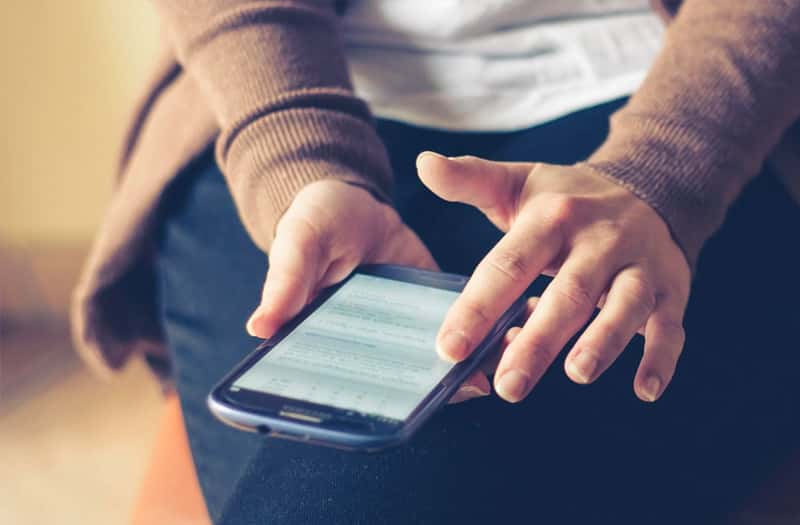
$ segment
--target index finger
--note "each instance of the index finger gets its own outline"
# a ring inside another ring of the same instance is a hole
[[[541,273],[561,249],[561,239],[556,230],[546,226],[546,221],[538,221],[533,218],[517,222],[479,264],[459,297],[451,307],[440,329],[437,339],[437,350],[441,358],[452,361],[460,361],[466,358],[486,336],[496,321]]]

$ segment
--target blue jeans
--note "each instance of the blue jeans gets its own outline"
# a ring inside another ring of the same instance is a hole
[[[752,490],[798,440],[800,427],[800,355],[794,329],[800,319],[800,258],[797,243],[788,242],[800,225],[800,212],[775,179],[766,172],[747,188],[730,212],[725,226],[708,244],[700,260],[686,321],[687,345],[672,386],[657,404],[643,404],[634,397],[631,384],[642,347],[639,337],[605,375],[592,386],[573,385],[564,375],[561,361],[555,364],[527,400],[514,406],[492,397],[445,408],[405,447],[374,456],[268,439],[228,428],[215,420],[205,407],[205,397],[214,383],[257,344],[244,331],[245,320],[258,300],[268,261],[245,234],[223,179],[210,152],[186,169],[166,194],[157,254],[163,327],[173,356],[175,377],[199,479],[213,520],[219,523],[353,524],[358,523],[493,523],[502,520],[548,523],[711,523],[718,521]],[[571,163],[585,158],[605,138],[609,114],[622,102],[618,101],[568,116],[552,123],[513,133],[455,133],[421,129],[395,122],[378,121],[378,129],[389,150],[397,180],[396,205],[404,220],[420,235],[444,270],[468,274],[501,234],[475,209],[438,200],[418,182],[413,162],[419,150],[432,149],[448,155],[474,154],[496,160]],[[539,279],[530,291],[539,292],[548,282]]]

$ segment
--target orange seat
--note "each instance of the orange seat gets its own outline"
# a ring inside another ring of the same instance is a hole
[[[151,457],[134,508],[131,521],[132,525],[160,525],[207,524],[211,523],[198,481],[191,454],[178,397],[172,393],[166,397]]]

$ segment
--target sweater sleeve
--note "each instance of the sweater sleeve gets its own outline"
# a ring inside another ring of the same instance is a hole
[[[156,0],[156,5],[165,23],[181,64],[199,85],[221,128],[216,147],[217,160],[227,180],[245,227],[258,246],[266,251],[270,246],[277,221],[300,188],[314,181],[332,177],[365,187],[381,200],[388,200],[391,190],[391,169],[385,149],[375,130],[369,110],[365,103],[354,96],[349,79],[336,17],[335,1],[318,0]]]
[[[739,0],[685,0],[665,34],[665,43],[642,85],[625,106],[612,116],[610,133],[605,142],[587,161],[589,167],[623,185],[652,206],[667,223],[690,263],[694,264],[703,244],[723,222],[726,211],[748,180],[758,173],[762,164],[788,127],[800,117],[800,0],[743,1]]]

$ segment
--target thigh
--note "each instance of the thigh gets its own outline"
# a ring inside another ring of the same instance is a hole
[[[191,449],[201,487],[211,516],[216,519],[245,467],[263,442],[258,436],[233,429],[217,422],[205,406],[205,397],[217,381],[257,345],[257,340],[246,335],[244,325],[250,310],[257,304],[266,269],[266,256],[251,243],[239,220],[223,178],[214,161],[213,153],[209,151],[185,170],[168,190],[162,204],[164,213],[157,251],[156,266],[158,271],[161,318],[173,365],[176,386],[181,402]]]
[[[209,156],[203,169],[195,169],[171,194],[159,255],[165,328],[176,364],[176,374],[198,472],[212,515],[225,523],[426,523],[495,521],[503,518],[565,523],[614,517],[618,523],[707,522],[753,483],[796,435],[798,365],[789,335],[797,319],[798,276],[791,269],[800,266],[795,246],[779,242],[781,232],[800,225],[799,213],[772,178],[763,177],[748,189],[702,257],[687,321],[689,340],[673,387],[657,405],[644,405],[634,398],[631,384],[642,344],[639,338],[597,384],[583,388],[569,383],[558,362],[526,402],[511,406],[491,397],[444,409],[407,447],[371,457],[260,438],[223,427],[208,414],[203,401],[213,382],[255,345],[242,328],[250,308],[257,302],[267,260],[246,238],[219,173]],[[388,146],[398,180],[398,210],[426,241],[445,270],[468,273],[501,234],[473,209],[440,202],[417,183],[413,160],[418,152],[429,147],[450,155],[471,153],[499,160],[537,160],[566,163],[579,160],[603,138],[609,107],[544,127],[508,135],[445,134],[382,121],[379,128]],[[769,260],[771,272],[757,273]],[[583,131],[571,140],[570,129]]]
[[[796,244],[785,242],[785,234],[800,227],[800,212],[773,177],[765,174],[748,187],[731,211],[726,225],[709,243],[702,257],[686,321],[688,340],[674,384],[657,404],[640,403],[633,394],[632,381],[642,350],[642,339],[637,336],[617,363],[593,386],[577,386],[566,379],[560,359],[524,403],[508,405],[493,397],[443,409],[407,447],[375,456],[355,455],[289,443],[266,442],[246,470],[225,513],[224,523],[255,523],[266,515],[278,523],[479,523],[504,519],[555,523],[719,523],[797,441],[800,392],[800,365],[792,333],[800,316],[795,298],[800,291],[800,259]],[[445,269],[468,272],[500,235],[472,210],[431,201],[419,187],[416,204],[404,210],[409,223],[415,224]],[[534,159],[568,163],[578,160],[602,138],[604,115],[593,112],[586,120],[556,123],[551,128],[492,138],[492,150],[483,155],[500,160]],[[413,172],[414,151],[428,147],[400,134],[386,136],[399,178]],[[594,122],[602,130],[584,142],[558,147],[548,141],[548,134],[566,142],[570,127]]]

